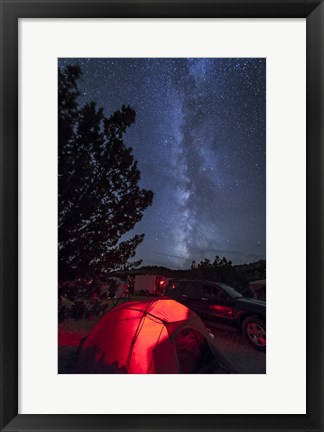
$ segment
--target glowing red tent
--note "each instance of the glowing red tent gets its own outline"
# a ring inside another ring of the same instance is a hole
[[[168,298],[161,298],[154,300],[125,303],[109,311],[94,327],[80,348],[77,364],[78,373],[127,373],[131,374],[178,373],[232,373],[231,367],[227,361],[218,351],[211,337],[200,318],[193,312],[180,303]],[[207,369],[212,363],[213,371]]]

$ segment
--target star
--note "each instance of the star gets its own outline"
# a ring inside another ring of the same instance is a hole
[[[145,211],[142,219],[127,236],[144,233],[145,238],[138,248],[135,259],[143,259],[143,265],[162,265],[172,268],[188,268],[193,260],[197,262],[207,257],[213,260],[219,250],[223,251],[227,258],[235,264],[244,263],[249,256],[265,258],[266,240],[266,60],[261,58],[64,58],[58,60],[59,68],[71,64],[79,64],[84,74],[79,83],[80,103],[95,101],[98,107],[103,107],[105,116],[110,115],[124,104],[132,106],[136,112],[136,122],[127,131],[124,137],[125,144],[131,147],[141,173],[140,187],[152,190],[154,194],[153,205]]]

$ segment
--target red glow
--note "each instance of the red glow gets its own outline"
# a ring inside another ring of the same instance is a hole
[[[64,329],[60,329],[58,333],[58,345],[61,347],[68,346],[73,347],[77,347],[82,339],[87,336],[88,332],[84,331],[85,332],[81,332],[69,331]]]
[[[219,313],[228,315],[232,315],[232,308],[228,307],[229,306],[217,305],[212,305],[209,307]]]
[[[160,299],[155,301],[137,302],[128,302],[127,304],[118,306],[106,314],[93,328],[84,343],[78,361],[83,373],[127,373],[131,374],[164,373],[179,373],[176,352],[170,336],[176,333],[184,324],[188,323],[203,334],[206,333],[205,327],[196,314],[181,304],[171,299]]]

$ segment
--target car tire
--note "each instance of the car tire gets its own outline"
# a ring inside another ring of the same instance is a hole
[[[266,325],[264,321],[258,318],[254,317],[248,317],[243,321],[242,326],[242,332],[247,340],[252,346],[260,351],[266,351]]]

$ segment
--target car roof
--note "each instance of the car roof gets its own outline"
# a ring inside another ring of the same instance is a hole
[[[203,279],[193,279],[177,278],[173,278],[172,281],[175,282],[190,282],[201,283],[205,283],[217,285],[221,284],[221,282],[211,281]]]

